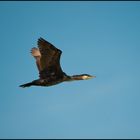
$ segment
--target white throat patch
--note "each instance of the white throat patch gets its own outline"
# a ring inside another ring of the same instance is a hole
[[[82,77],[83,80],[88,79],[88,76],[85,75],[83,76]]]

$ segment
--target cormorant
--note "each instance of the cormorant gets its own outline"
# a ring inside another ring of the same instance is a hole
[[[44,39],[43,38],[39,38],[37,44],[38,42],[38,48],[35,48],[35,47],[31,49],[31,53],[34,58],[35,58],[37,67],[39,71],[39,79],[33,81],[19,86],[25,88],[23,87],[38,86],[50,86],[55,85],[62,82],[67,81],[79,80],[83,80],[93,78],[97,77],[96,76],[92,76],[88,74],[75,75],[71,76],[70,76],[63,72],[63,71],[60,65],[60,59],[62,52],[62,51],[57,48],[53,45]]]

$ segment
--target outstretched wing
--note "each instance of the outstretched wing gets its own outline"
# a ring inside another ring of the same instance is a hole
[[[47,41],[42,38],[39,38],[38,41],[38,46],[41,56],[42,57],[38,57],[38,60],[36,59],[38,61],[37,65],[39,65],[38,68],[39,68],[40,78],[46,78],[51,75],[51,76],[55,75],[60,76],[62,76],[63,72],[60,65],[60,59],[62,51],[58,49],[53,45]]]

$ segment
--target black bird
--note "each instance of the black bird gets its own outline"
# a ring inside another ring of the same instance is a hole
[[[50,86],[55,85],[62,82],[67,81],[79,80],[83,80],[93,78],[97,77],[96,76],[92,76],[88,74],[75,75],[71,76],[70,76],[63,72],[63,71],[60,65],[60,59],[62,52],[61,50],[60,50],[50,43],[42,38],[39,38],[38,41],[38,48],[32,48],[31,51],[32,56],[35,58],[37,67],[39,71],[39,79],[33,81],[19,86],[22,87],[37,86]]]

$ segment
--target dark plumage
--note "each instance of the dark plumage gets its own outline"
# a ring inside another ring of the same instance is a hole
[[[35,58],[37,67],[39,71],[39,79],[32,81],[32,82],[21,85],[19,86],[21,87],[38,86],[50,86],[55,85],[62,82],[67,81],[79,80],[83,80],[93,78],[96,76],[92,76],[87,74],[77,75],[69,76],[65,73],[63,71],[60,64],[60,59],[62,52],[61,50],[60,50],[50,43],[42,38],[39,38],[38,41],[38,48],[32,48],[31,51],[32,56]]]

